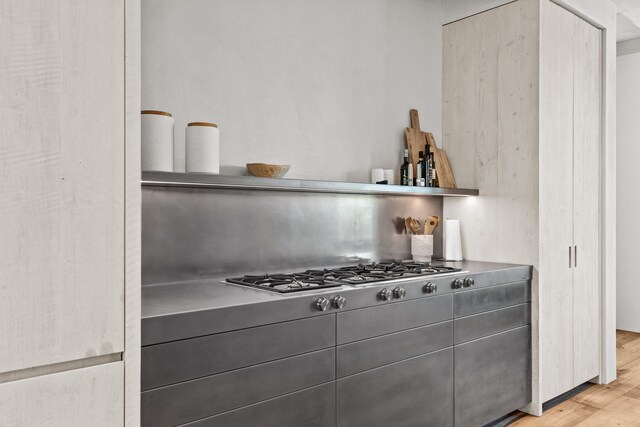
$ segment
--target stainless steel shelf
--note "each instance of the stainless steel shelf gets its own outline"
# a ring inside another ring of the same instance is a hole
[[[248,176],[235,176],[183,173],[159,172],[142,172],[142,186],[206,188],[231,189],[244,189],[274,191],[311,192],[355,194],[417,196],[477,196],[480,191],[476,189],[415,187],[392,185],[385,185],[361,183],[288,179],[259,178]]]

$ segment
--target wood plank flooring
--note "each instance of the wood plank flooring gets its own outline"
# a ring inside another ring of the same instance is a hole
[[[623,331],[617,331],[617,359],[618,379],[607,385],[595,385],[545,412],[541,417],[527,416],[521,418],[508,425],[520,427],[540,426],[549,427],[568,427],[573,426],[588,427],[619,426],[630,427],[635,426],[640,427],[640,334]]]

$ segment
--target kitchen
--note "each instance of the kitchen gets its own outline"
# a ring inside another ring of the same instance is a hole
[[[115,425],[308,426],[521,424],[542,422],[579,398],[632,380],[616,376],[616,242],[615,120],[616,4],[609,1],[353,1],[96,1],[95,8],[62,0],[53,4],[10,1],[3,10],[10,77],[0,90],[13,95],[2,105],[11,125],[1,139],[16,138],[3,153],[9,214],[3,225],[8,279],[30,283],[25,287],[5,286],[4,311],[19,320],[7,324],[0,376],[0,416],[9,425],[87,425]],[[570,424],[607,415],[606,405],[589,404]],[[421,185],[402,185],[401,167],[405,147],[412,177]],[[30,153],[40,153],[48,166],[34,172]],[[252,177],[247,163],[272,164]],[[36,212],[37,227],[26,229],[24,217]],[[35,193],[56,212],[41,211]],[[33,124],[26,114],[34,112],[47,120]],[[70,390],[70,400],[55,399],[61,390]],[[24,57],[25,42],[38,48]],[[39,81],[38,61],[48,70]],[[32,141],[27,154],[18,142]],[[95,101],[84,101],[94,87]]]

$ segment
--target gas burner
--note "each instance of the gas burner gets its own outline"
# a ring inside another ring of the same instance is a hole
[[[403,272],[390,270],[378,264],[372,263],[372,264],[343,267],[327,270],[325,278],[329,280],[334,280],[351,284],[356,284],[369,283],[386,280],[395,277],[401,277]]]
[[[313,290],[341,286],[338,284],[329,282],[324,279],[322,274],[312,274],[308,272],[302,273],[280,274],[269,274],[254,276],[249,275],[238,278],[228,278],[227,281],[231,283],[237,284],[280,293],[288,293],[307,290]]]

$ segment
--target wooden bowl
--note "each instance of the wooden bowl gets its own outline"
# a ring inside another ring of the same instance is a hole
[[[288,171],[291,165],[279,165],[260,163],[247,163],[246,166],[248,170],[252,175],[257,177],[276,178],[282,178]]]

